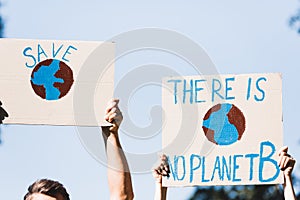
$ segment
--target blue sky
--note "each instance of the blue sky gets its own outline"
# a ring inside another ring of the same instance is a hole
[[[253,0],[239,1],[235,0],[217,1],[184,1],[175,0],[143,2],[135,0],[129,1],[103,1],[89,0],[85,1],[57,0],[47,1],[29,0],[25,1],[5,0],[2,5],[1,12],[6,22],[5,31],[5,36],[9,38],[76,40],[93,40],[98,41],[109,40],[114,37],[125,32],[141,28],[152,27],[174,31],[184,35],[203,47],[213,61],[219,73],[228,74],[281,72],[283,76],[283,108],[284,130],[284,144],[290,146],[290,152],[300,161],[300,156],[299,152],[300,138],[298,130],[300,108],[298,104],[300,86],[297,82],[299,78],[299,69],[300,36],[293,30],[288,27],[288,20],[300,7],[299,1],[265,1]],[[60,180],[68,189],[73,200],[88,199],[108,199],[108,190],[106,172],[106,168],[89,154],[77,134],[78,130],[74,127],[36,126],[11,126],[1,126],[1,138],[3,142],[0,147],[0,186],[2,199],[19,199],[24,195],[29,184],[39,178],[45,177]],[[192,75],[193,71],[189,65],[178,57],[162,52],[144,50],[125,55],[116,62],[116,85],[124,78],[127,73],[142,65],[153,63],[171,66],[183,74]],[[141,127],[147,126],[153,122],[150,113],[151,107],[160,103],[159,87],[153,86],[146,91],[141,89],[134,92],[129,102],[121,102],[121,109],[126,110],[130,119],[125,119],[124,124],[130,122]],[[159,132],[144,140],[129,134],[124,129],[121,138],[125,151],[138,154],[146,154],[160,151]],[[133,173],[133,182],[136,199],[153,199],[154,185],[151,173]],[[176,188],[169,191],[169,199],[187,199],[194,188]],[[300,169],[297,164],[298,175]]]

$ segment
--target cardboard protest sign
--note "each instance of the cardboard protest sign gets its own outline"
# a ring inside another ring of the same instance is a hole
[[[113,97],[114,63],[114,44],[110,42],[61,41],[39,40],[5,39],[0,39],[1,70],[0,77],[0,100],[4,109],[8,113],[9,117],[4,119],[3,123],[10,124],[31,124],[64,125],[93,126],[108,125],[103,118],[107,102]]]
[[[163,179],[163,185],[168,186],[213,185],[268,184],[282,183],[283,179],[277,164],[277,150],[283,146],[282,121],[282,79],[280,74],[247,74],[243,75],[226,75],[204,76],[172,77],[163,78],[162,104],[164,112],[163,121],[162,139],[164,152],[168,157],[170,168],[170,177]]]

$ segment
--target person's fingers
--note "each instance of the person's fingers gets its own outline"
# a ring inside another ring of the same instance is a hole
[[[159,175],[158,171],[156,170],[158,169],[154,169],[152,170],[154,175]]]
[[[284,171],[286,169],[287,157],[285,157],[283,156],[280,163],[279,168]]]
[[[1,107],[0,108],[0,114],[1,116],[8,117],[8,113]]]
[[[160,165],[161,172],[162,171],[164,171],[165,167],[163,163]]]
[[[158,175],[161,175],[162,173],[162,169],[161,168],[157,168],[156,171]]]
[[[166,163],[168,163],[168,159],[166,155],[164,154],[160,156],[161,162],[165,164]]]
[[[118,114],[116,112],[116,108],[114,107],[109,111],[111,112],[107,113],[105,118],[109,121],[111,121],[113,116],[114,115]]]
[[[289,157],[285,156],[284,155],[281,165],[281,169],[284,170],[288,167],[289,159]]]
[[[162,156],[161,154],[161,161],[163,168],[163,170],[167,173],[169,173],[169,165],[167,157],[164,153]]]
[[[165,165],[167,166],[164,166],[164,169],[168,174],[170,171],[169,165]]]
[[[112,108],[117,107],[119,102],[119,99],[111,99],[108,103],[106,109],[106,113],[109,113],[110,112]]]
[[[296,161],[294,158],[290,157],[288,157],[286,165],[286,167],[294,167],[294,165]]]
[[[107,114],[109,115],[115,113],[117,113],[117,107],[115,105],[114,108],[113,106]]]
[[[153,169],[152,172],[152,174],[155,179],[159,179],[161,175],[160,175],[156,169]]]
[[[285,156],[281,154],[279,157],[278,161],[278,165],[281,169],[281,167],[283,163],[284,157]]]
[[[106,120],[112,123],[114,120],[119,121],[121,121],[123,118],[122,114],[118,106],[119,100],[120,99],[113,99],[109,101],[107,106],[106,111],[105,120]]]
[[[293,168],[296,162],[297,161],[293,158],[291,158],[289,164],[292,168]]]
[[[112,113],[105,115],[105,120],[112,123],[113,121],[117,122],[121,122],[123,119],[122,113],[118,113],[114,112],[115,113]]]
[[[290,166],[291,159],[288,157],[286,157],[284,161],[284,166],[283,164],[284,168],[286,168]]]
[[[5,110],[1,107],[0,108],[0,116],[5,116],[6,114]]]
[[[117,115],[116,113],[112,113],[114,114],[110,114],[108,120],[109,122],[113,122],[115,119]]]
[[[287,157],[288,154],[284,152],[281,152],[279,155],[278,162],[278,166],[282,165],[283,163],[284,158]]]
[[[168,174],[164,169],[162,172],[162,175],[167,176]]]
[[[110,111],[110,112],[105,115],[108,116],[109,116],[113,114],[118,114],[116,115],[122,116],[122,112],[120,111],[118,107],[113,107]]]
[[[161,154],[160,156],[159,154],[160,160],[160,161],[155,169],[155,173],[157,173],[160,177],[161,178],[162,176],[166,176],[169,177],[169,168],[167,156],[165,154]]]
[[[280,148],[278,152],[279,157],[282,153],[287,153],[288,151],[288,147],[286,146],[284,146]]]
[[[290,156],[290,155],[286,156],[283,156],[279,164],[279,168],[283,171],[284,171],[289,167],[293,168],[296,161],[291,157]]]

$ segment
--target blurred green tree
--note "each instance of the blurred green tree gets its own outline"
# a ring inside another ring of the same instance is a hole
[[[289,25],[292,29],[296,30],[299,35],[300,33],[300,8],[297,13],[296,13],[292,16],[290,17],[289,21]]]
[[[241,185],[237,186],[221,186],[201,187],[197,187],[193,195],[189,200],[282,200],[284,199],[282,186],[276,185]],[[299,180],[294,177],[293,179],[294,187],[299,187]],[[296,199],[300,200],[300,194],[298,194]]]

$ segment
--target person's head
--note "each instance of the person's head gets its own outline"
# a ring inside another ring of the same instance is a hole
[[[24,200],[70,200],[69,195],[66,190],[64,186],[60,183],[59,182],[47,179],[42,179],[38,180],[28,187],[28,191],[26,195],[24,196]]]

